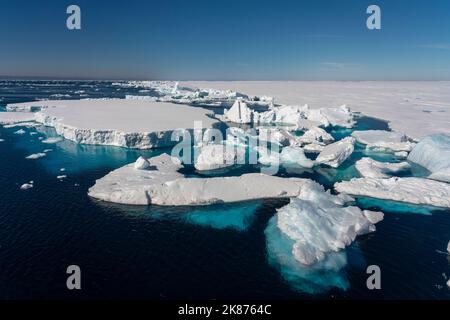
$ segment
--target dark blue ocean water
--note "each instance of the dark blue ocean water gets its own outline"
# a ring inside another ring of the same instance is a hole
[[[267,247],[267,238],[275,234],[270,222],[278,207],[288,204],[288,200],[264,200],[244,203],[203,207],[132,207],[99,202],[87,197],[87,189],[108,172],[133,161],[140,155],[155,155],[169,150],[138,151],[112,147],[78,145],[66,140],[53,145],[43,144],[38,138],[53,132],[25,128],[26,135],[15,135],[16,128],[0,128],[0,165],[0,299],[95,298],[148,298],[163,299],[186,298],[261,298],[294,299],[334,298],[339,299],[417,298],[450,299],[450,291],[445,284],[450,274],[450,260],[445,250],[450,237],[450,212],[370,199],[358,199],[358,206],[371,209],[383,209],[386,218],[378,224],[376,233],[361,237],[338,257],[344,263],[341,271],[309,273],[304,270],[280,268]],[[138,89],[118,89],[107,82],[8,82],[0,82],[0,104],[48,98],[55,94],[70,94],[71,98],[90,97],[122,97],[126,94],[140,94]],[[283,172],[279,174],[312,178],[329,188],[337,180],[348,179],[357,175],[353,166],[354,161],[364,155],[364,148],[358,148],[350,160],[338,169],[324,169],[319,172]],[[82,272],[82,291],[66,290],[66,267],[73,264],[80,265]],[[373,264],[379,265],[382,272],[382,290],[370,292],[366,287],[366,267]],[[375,119],[361,118],[358,129],[381,128],[386,125]],[[26,156],[49,148],[53,149],[46,157],[36,160],[25,160]],[[34,180],[35,188],[24,191],[19,190],[20,184]],[[322,282],[321,290],[311,290],[310,281]],[[379,160],[392,160],[389,155],[377,154]],[[334,136],[343,136],[350,133],[337,129]],[[55,177],[65,173],[69,177],[61,182]],[[281,240],[273,250],[283,250]],[[420,175],[423,169],[415,168],[415,174]]]

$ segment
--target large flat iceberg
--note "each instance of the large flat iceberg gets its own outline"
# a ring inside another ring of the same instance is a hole
[[[47,126],[54,127],[57,133],[67,139],[83,144],[107,145],[141,149],[173,146],[179,142],[171,139],[173,132],[178,129],[194,129],[194,121],[201,121],[203,128],[210,128],[218,121],[213,118],[212,112],[199,107],[192,107],[179,104],[148,101],[111,99],[109,100],[67,100],[35,102],[11,105],[10,107],[25,107],[29,105],[35,106],[41,102],[44,107],[40,111],[34,114],[35,120]]]
[[[295,197],[315,183],[310,180],[298,178],[283,178],[256,173],[233,177],[201,178],[187,178],[177,171],[183,167],[178,160],[166,154],[148,159],[151,166],[149,170],[136,170],[133,163],[120,168],[111,172],[104,177],[96,181],[95,185],[89,189],[89,196],[104,201],[136,205],[147,205],[151,204],[172,206],[183,205],[206,205],[215,203],[236,202],[266,198],[280,198]]]
[[[336,191],[356,196],[368,197],[410,203],[420,205],[428,205],[432,206],[450,208],[450,184],[422,178],[410,177],[402,178],[394,177],[389,179],[367,178],[359,178],[341,182],[335,184],[334,187]]]

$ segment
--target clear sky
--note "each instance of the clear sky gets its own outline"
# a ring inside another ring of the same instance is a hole
[[[101,79],[165,79],[188,80],[450,80],[450,0],[297,0],[293,1],[237,0],[161,0],[157,1],[139,0],[114,1],[110,0],[0,0],[0,76]],[[66,8],[71,4],[80,5],[82,14],[82,30],[70,32],[66,27]],[[366,29],[366,8],[374,3],[381,7],[382,30],[371,30]]]

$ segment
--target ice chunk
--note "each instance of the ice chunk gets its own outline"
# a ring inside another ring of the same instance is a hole
[[[418,164],[427,169],[432,173],[428,178],[446,182],[450,182],[450,135],[439,134],[435,135],[427,136],[417,144],[408,156],[408,160]]]
[[[378,178],[384,179],[389,178],[393,175],[410,169],[411,167],[407,162],[395,163],[380,162],[367,157],[366,157],[356,162],[355,166],[358,171],[363,177]]]
[[[219,169],[228,167],[232,166],[236,164],[245,164],[245,151],[246,151],[244,147],[236,146],[230,144],[226,145],[222,144],[211,144],[202,147],[200,152],[195,162],[195,168],[200,171],[205,171]]]
[[[411,151],[415,144],[409,137],[402,133],[392,131],[376,130],[368,130],[364,131],[353,131],[352,136],[360,143],[365,144],[367,148],[372,150],[385,152],[386,151],[397,152],[404,151],[408,152]]]
[[[407,159],[408,155],[408,152],[404,151],[397,151],[399,152],[395,152],[394,155],[399,159]]]
[[[134,164],[134,169],[139,170],[145,170],[150,168],[150,162],[149,164],[148,160],[141,156],[141,157],[138,158]]]
[[[323,129],[318,127],[314,127],[309,130],[305,132],[303,136],[301,136],[299,140],[303,143],[306,144],[313,144],[326,145],[332,143],[335,139],[328,133]]]
[[[63,139],[60,137],[52,137],[42,140],[42,143],[49,144],[54,144],[62,141]]]
[[[334,184],[335,191],[346,193],[355,196],[369,197],[373,198],[390,200],[415,204],[422,205],[427,205],[439,207],[450,208],[450,184],[422,178],[410,177],[402,178],[395,177],[387,179],[367,178],[359,178],[341,182]]]
[[[165,154],[160,156],[149,159],[150,164],[156,167],[155,170],[134,170],[134,163],[113,171],[104,177],[96,181],[95,185],[89,189],[89,195],[100,200],[125,204],[146,205],[150,204],[165,205],[205,205],[226,202],[237,202],[256,199],[295,197],[304,189],[315,183],[310,180],[298,178],[283,178],[256,173],[246,174],[236,177],[198,178],[186,178],[177,171],[181,166],[180,161]]]
[[[315,163],[320,163],[336,168],[340,166],[354,151],[354,147],[355,139],[351,137],[348,137],[341,140],[326,146],[323,150],[318,156]]]
[[[450,240],[447,246],[447,252],[450,253]]]
[[[57,179],[62,180],[67,178],[67,175],[59,175],[58,174]]]
[[[348,128],[352,128],[355,124],[355,117],[353,113],[349,108],[344,105],[337,108],[328,108],[312,109],[308,111],[307,115],[307,119],[313,121],[317,122],[326,127],[330,126],[334,126]]]
[[[21,135],[25,134],[27,132],[25,131],[26,130],[20,129],[16,131],[15,130],[14,134]]]
[[[21,185],[20,189],[22,190],[26,190],[34,187],[34,185],[32,181],[30,183],[26,183],[22,185]]]
[[[236,123],[245,124],[249,124],[253,122],[253,111],[248,107],[246,103],[239,99],[235,101],[233,105],[229,110],[225,110],[224,113],[225,118],[230,121]]]
[[[33,160],[41,158],[46,156],[48,154],[41,152],[43,153],[40,153],[32,154],[26,157],[26,159]]]
[[[281,158],[281,163],[285,166],[292,165],[296,165],[305,168],[311,168],[313,167],[315,163],[311,160],[306,157],[304,152],[302,148],[294,146],[289,146],[284,148],[283,148],[280,156]]]
[[[305,152],[314,153],[318,153],[322,152],[325,146],[324,145],[320,145],[315,143],[311,143],[311,144],[304,145],[303,148]]]
[[[273,128],[262,127],[258,128],[258,139],[261,141],[265,141],[276,144],[282,146],[286,146],[293,145],[297,144],[297,138],[293,135],[287,131],[280,128]]]
[[[277,214],[278,228],[285,234],[295,242],[292,248],[292,253],[296,260],[305,265],[312,265],[325,259],[327,253],[340,251],[352,243],[358,235],[364,234],[375,231],[374,222],[381,221],[383,217],[382,213],[364,212],[355,206],[343,207],[342,199],[324,191],[320,185],[316,185],[307,190],[303,190],[297,198],[291,199],[291,203],[278,210]]]

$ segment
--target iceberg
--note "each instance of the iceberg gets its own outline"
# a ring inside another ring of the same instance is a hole
[[[336,168],[338,167],[353,153],[354,149],[355,139],[351,137],[348,137],[341,140],[328,145],[324,147],[324,148],[319,154],[316,160],[316,163],[327,165]]]
[[[396,152],[410,152],[415,144],[409,137],[402,133],[392,131],[376,130],[368,130],[364,131],[353,131],[352,136],[360,143],[366,145],[366,148],[376,151],[387,152],[385,151]]]
[[[379,212],[361,211],[358,207],[350,206],[345,208],[342,199],[327,192],[325,192],[322,186],[316,184],[309,189],[303,191],[297,198],[293,198],[289,204],[279,209],[276,215],[278,228],[286,235],[295,242],[291,249],[293,255],[297,261],[305,265],[312,265],[325,259],[328,252],[336,252],[343,249],[354,241],[357,236],[375,231],[375,224],[383,219],[383,214]]]
[[[197,170],[202,171],[206,171],[220,169],[232,166],[236,164],[245,164],[245,160],[246,150],[244,147],[236,146],[229,144],[210,144],[202,147],[194,165]]]
[[[411,167],[407,162],[395,163],[380,162],[367,157],[365,157],[356,162],[355,166],[358,171],[363,177],[374,178],[378,178],[382,179],[389,178],[393,175],[410,169]]]
[[[178,141],[172,140],[172,132],[182,129],[193,130],[196,121],[201,122],[203,128],[210,128],[219,121],[215,120],[211,111],[198,107],[193,107],[180,104],[148,101],[119,99],[111,100],[72,100],[42,101],[43,109],[33,115],[38,123],[55,128],[57,134],[69,140],[82,144],[106,145],[140,149],[148,149],[160,147],[167,147],[176,145]],[[18,104],[19,106],[35,105],[42,102]]]
[[[450,182],[450,135],[440,134],[425,137],[425,138],[417,144],[408,156],[409,161],[416,163],[429,170],[432,174],[427,178],[445,182]]]
[[[295,197],[315,183],[311,180],[298,178],[283,178],[257,173],[246,174],[234,177],[198,178],[186,178],[178,170],[182,168],[181,162],[177,159],[164,154],[159,156],[148,159],[152,167],[152,170],[134,170],[134,163],[125,166],[111,172],[104,177],[96,181],[95,185],[89,189],[88,195],[99,200],[124,204],[145,205],[153,204],[158,205],[170,205],[174,206],[185,205],[206,205],[218,203],[236,202],[268,198],[284,198]]]
[[[409,177],[403,178],[393,177],[388,179],[368,178],[355,178],[349,181],[338,182],[334,186],[336,191],[348,194],[354,196],[369,197],[373,198],[403,202],[420,205],[428,205],[437,207],[450,208],[450,184],[445,183],[423,178]]]

